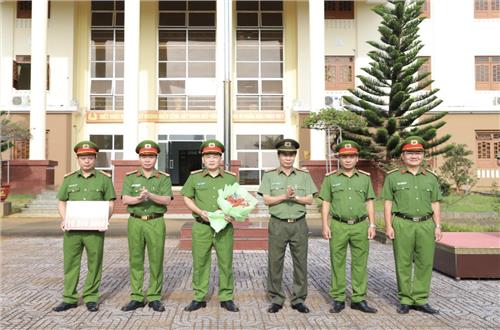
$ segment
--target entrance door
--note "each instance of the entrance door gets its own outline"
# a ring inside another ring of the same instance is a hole
[[[191,171],[197,170],[202,168],[201,155],[200,157],[199,151],[202,142],[183,142],[171,141],[168,142],[167,163],[167,171],[169,172],[173,185],[183,185],[189,176]]]

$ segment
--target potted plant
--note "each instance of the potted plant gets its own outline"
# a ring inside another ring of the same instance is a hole
[[[1,185],[0,192],[0,199],[2,202],[7,198],[10,191],[10,178],[8,177],[4,181],[3,174],[3,162],[2,153],[12,148],[14,145],[13,141],[18,140],[25,140],[30,138],[30,134],[29,129],[20,123],[14,122],[10,119],[8,113],[5,111],[0,111],[0,181]]]

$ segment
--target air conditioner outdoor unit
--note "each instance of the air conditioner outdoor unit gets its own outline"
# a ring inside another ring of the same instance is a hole
[[[29,95],[16,95],[18,96],[13,96],[12,100],[12,104],[18,106],[29,106],[30,104],[30,99]]]
[[[343,96],[345,95],[344,93],[334,92],[328,92],[328,90],[325,94],[325,107],[332,107],[337,109],[342,107],[344,105]]]
[[[493,105],[498,106],[500,106],[500,96],[497,96],[493,97]]]

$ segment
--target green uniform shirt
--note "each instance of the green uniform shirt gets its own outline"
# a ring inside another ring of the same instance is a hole
[[[409,216],[423,216],[433,213],[431,203],[441,201],[442,197],[437,178],[433,173],[425,169],[421,168],[415,176],[404,167],[398,170],[390,172],[386,177],[383,187],[381,196],[383,200],[388,200],[393,201],[392,212],[399,212]]]
[[[261,195],[277,196],[286,194],[288,186],[292,186],[295,190],[297,196],[302,197],[310,195],[314,195],[317,193],[317,189],[309,173],[306,171],[294,168],[288,177],[279,167],[275,169],[264,173],[258,192]],[[269,206],[269,211],[271,215],[282,219],[294,219],[299,218],[306,213],[306,206],[291,200],[286,200],[276,205]]]
[[[92,170],[89,177],[84,177],[81,170],[77,170],[65,176],[56,198],[61,201],[107,201],[116,199],[116,197],[111,178],[106,174],[100,171]]]
[[[146,178],[142,169],[137,170],[127,174],[124,179],[121,195],[126,196],[124,195],[135,197],[139,196],[143,187],[153,194],[173,197],[171,180],[168,174],[154,170],[149,178]],[[127,211],[138,216],[146,216],[155,213],[165,213],[168,208],[164,205],[158,204],[151,200],[147,200],[135,205],[128,205]]]
[[[331,215],[335,215],[342,218],[350,219],[367,215],[367,209],[365,203],[367,200],[376,198],[371,181],[370,176],[354,169],[354,174],[349,178],[341,168],[339,171],[332,172],[326,175],[322,184],[319,197],[323,200],[331,203],[329,211]]]
[[[236,177],[233,173],[219,169],[219,173],[216,177],[212,177],[209,173],[207,169],[191,172],[191,173],[181,190],[181,195],[194,199],[195,205],[202,210],[210,212],[216,211],[219,207],[217,203],[218,193],[218,189],[224,189],[225,185],[231,185],[236,183]],[[193,216],[197,217],[199,216],[193,213]]]

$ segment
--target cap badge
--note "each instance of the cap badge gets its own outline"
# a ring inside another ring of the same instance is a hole
[[[414,145],[418,144],[418,141],[416,140],[411,140],[411,144]]]
[[[215,147],[215,143],[212,142],[208,144],[208,147],[212,147],[211,148]]]
[[[82,148],[87,149],[89,149],[89,144],[84,144],[83,143]]]
[[[291,147],[292,145],[293,144],[289,141],[286,141],[284,144],[285,147]]]
[[[151,144],[145,144],[145,148],[147,149],[151,149],[152,145],[151,147]]]
[[[344,147],[349,149],[353,147],[352,146],[351,144],[345,144]]]

